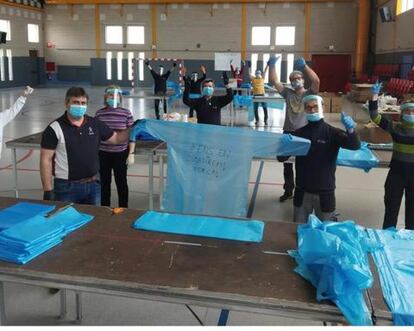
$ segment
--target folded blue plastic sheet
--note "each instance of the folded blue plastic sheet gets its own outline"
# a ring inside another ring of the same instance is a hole
[[[148,211],[134,222],[133,228],[142,230],[171,233],[175,234],[196,236],[232,240],[251,242],[261,242],[263,236],[264,222],[256,220],[242,220],[221,218],[201,216],[197,216],[174,214],[156,212],[152,211]]]
[[[179,213],[235,217],[245,217],[247,210],[248,183],[251,166],[251,161],[254,156],[273,157],[277,155],[306,155],[310,146],[309,140],[277,133],[251,130],[247,129],[212,125],[148,120],[144,120],[139,122],[135,130],[144,131],[168,143],[168,157],[167,180],[162,202],[162,209]]]
[[[44,216],[55,208],[55,205],[49,205],[41,204],[26,202],[19,202],[19,203],[1,210],[0,213],[0,231],[18,223],[25,220],[30,217],[37,215],[42,215]]]
[[[92,220],[93,216],[81,213],[72,207],[68,207],[47,218],[40,214],[35,215],[19,222],[0,232],[0,259],[11,262],[24,264],[60,243],[66,235],[84,225]],[[39,212],[35,207],[33,213]]]
[[[335,303],[350,324],[355,325],[372,325],[371,314],[364,299],[363,291],[373,285],[373,279],[367,259],[367,253],[377,249],[377,244],[369,240],[362,227],[357,226],[353,221],[335,222],[321,222],[316,216],[311,215],[307,224],[298,225],[298,251],[288,251],[298,264],[295,271],[310,282],[317,290],[317,301],[328,299]]]
[[[367,229],[370,238],[383,246],[383,248],[373,252],[374,259],[380,278],[381,285],[384,298],[392,313],[395,325],[407,325],[414,326],[414,230],[397,230],[393,227],[386,230]]]
[[[379,164],[379,160],[368,147],[367,142],[361,142],[361,148],[355,151],[353,150],[349,150],[340,148],[337,159],[337,165],[345,166],[362,169],[367,172]]]

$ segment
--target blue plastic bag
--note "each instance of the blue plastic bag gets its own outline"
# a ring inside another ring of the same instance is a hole
[[[264,222],[256,220],[250,220],[248,221],[240,220],[201,216],[184,215],[176,214],[163,213],[152,211],[148,211],[133,223],[133,228],[143,230],[163,232],[176,234],[197,236],[231,240],[236,240],[250,242],[261,242],[263,236]]]
[[[168,143],[168,157],[167,180],[162,202],[162,210],[184,213],[237,217],[245,217],[247,206],[247,192],[251,166],[251,161],[254,156],[305,155],[308,151],[310,144],[309,140],[282,134],[238,128],[201,124],[147,120],[139,122],[133,131],[144,131]]]
[[[31,217],[37,215],[45,215],[54,209],[56,205],[49,205],[41,204],[26,202],[20,202],[15,204],[0,211],[0,230],[2,230],[26,220]]]
[[[337,159],[337,165],[345,166],[362,169],[367,172],[379,164],[379,160],[368,147],[368,143],[362,141],[360,149],[356,150],[357,151],[345,149],[340,148]]]
[[[176,102],[182,99],[182,93],[181,88],[179,84],[173,81],[168,80],[167,83],[167,88],[175,89],[174,90],[174,94],[168,97],[168,101],[167,102],[168,106],[170,106]]]
[[[373,252],[374,259],[379,275],[384,298],[393,315],[394,325],[414,325],[414,230],[397,230],[393,227],[385,230],[369,229],[367,230],[371,239],[379,243],[383,248]]]
[[[335,303],[342,312],[349,323],[353,325],[372,325],[371,315],[364,300],[363,291],[373,285],[373,279],[367,259],[367,252],[377,249],[377,245],[368,239],[362,227],[357,226],[353,221],[337,222],[322,222],[314,215],[310,215],[308,223],[298,226],[298,250],[288,252],[295,259],[298,265],[295,271],[310,282],[317,290],[317,301],[328,299]]]

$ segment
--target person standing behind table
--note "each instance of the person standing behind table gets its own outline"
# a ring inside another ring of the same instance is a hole
[[[293,135],[310,140],[311,146],[307,155],[303,156],[296,156],[295,162],[296,176],[296,186],[294,196],[294,221],[303,223],[307,222],[310,214],[315,213],[317,217],[323,221],[336,221],[335,212],[336,205],[335,196],[335,182],[336,162],[339,150],[341,148],[356,150],[360,149],[360,140],[358,135],[355,130],[356,125],[351,117],[342,112],[341,120],[347,132],[334,127],[326,123],[323,119],[323,98],[317,95],[308,95],[303,98],[304,107],[308,124],[294,132]]]
[[[127,162],[129,151],[127,142],[122,144],[117,145],[101,142],[99,150],[101,190],[101,206],[110,206],[111,202],[111,190],[112,170],[113,172],[118,194],[118,201],[119,207],[128,208]],[[96,112],[95,117],[106,124],[111,129],[115,131],[120,131],[129,128],[133,125],[134,121],[132,113],[127,109],[121,107],[122,103],[122,91],[120,87],[115,85],[111,85],[105,89],[104,101],[105,107],[100,109]]]
[[[264,71],[262,75],[261,70],[257,70],[256,69],[254,77],[251,73],[251,68],[249,64],[249,73],[253,91],[253,97],[259,96],[264,96],[265,94],[264,76],[265,76],[268,69],[268,65],[266,66]],[[264,123],[267,127],[268,121],[268,111],[266,102],[260,102],[261,107],[262,106],[264,114]],[[253,105],[254,105],[255,125],[258,125],[259,121],[259,117],[258,112],[259,102],[254,102]]]
[[[286,105],[285,119],[283,129],[283,133],[291,133],[307,124],[306,114],[303,108],[302,100],[305,96],[318,93],[319,89],[320,81],[316,73],[308,66],[303,58],[300,58],[295,61],[294,67],[300,70],[295,70],[288,76],[292,87],[286,87],[282,84],[277,76],[275,66],[278,59],[274,56],[271,56],[268,62],[269,68],[269,81],[285,99]],[[283,202],[289,199],[293,198],[294,182],[293,164],[285,162],[283,166],[284,168],[284,194],[280,196],[279,201]],[[304,79],[303,72],[307,74],[311,82],[311,85],[309,89],[304,89]]]
[[[145,63],[150,71],[151,74],[154,80],[154,94],[158,96],[163,96],[163,105],[164,113],[167,114],[167,102],[165,97],[167,92],[167,81],[170,75],[173,71],[177,64],[174,61],[173,67],[164,73],[164,66],[160,64],[158,73],[154,71],[150,64],[148,60],[146,60]],[[160,119],[159,109],[160,99],[154,99],[155,114],[156,118]]]
[[[206,69],[204,65],[200,65],[200,70],[202,74],[201,78],[198,77],[198,72],[194,71],[191,75],[192,76],[186,76],[187,70],[185,67],[182,69],[182,73],[184,78],[184,81],[189,81],[190,87],[189,98],[194,99],[201,97],[201,86],[202,82],[206,79]],[[189,112],[189,116],[190,118],[194,117],[194,109],[190,108]]]
[[[27,86],[20,96],[13,104],[10,108],[7,109],[0,112],[0,160],[1,158],[2,149],[3,143],[3,128],[15,118],[19,113],[25,104],[28,95],[30,95],[34,90],[29,86]]]
[[[82,87],[72,87],[67,90],[64,103],[65,113],[47,126],[42,136],[40,158],[40,174],[44,193],[43,200],[67,201],[75,203],[99,205],[101,198],[101,187],[98,174],[99,170],[99,146],[102,141],[118,145],[128,142],[129,134],[129,129],[116,132],[108,127],[105,123],[93,117],[86,115],[88,100],[88,95]]]
[[[221,125],[221,109],[233,100],[233,94],[232,89],[228,86],[229,82],[226,72],[223,72],[223,82],[226,88],[226,95],[222,96],[214,96],[214,86],[215,88],[214,80],[210,79],[205,79],[202,84],[202,97],[195,99],[190,99],[189,97],[190,85],[188,81],[185,84],[185,88],[183,96],[183,103],[196,111],[197,117],[197,122],[203,124],[208,124]]]
[[[405,229],[414,230],[414,98],[412,97],[403,101],[400,107],[401,114],[399,122],[394,122],[382,116],[378,112],[378,96],[382,85],[378,82],[371,87],[372,98],[369,102],[369,111],[372,121],[383,129],[389,132],[393,141],[393,151],[388,174],[384,185],[385,193],[384,197],[385,211],[383,225],[383,229],[397,226],[398,216],[403,194],[405,193]]]
[[[233,78],[236,79],[237,83],[237,87],[240,88],[242,83],[243,83],[243,73],[245,65],[245,61],[243,59],[241,62],[242,65],[240,70],[238,67],[234,68],[232,64],[232,61],[234,60],[230,60],[230,67]],[[240,95],[242,94],[240,93],[239,93]],[[239,92],[241,92],[240,90]]]

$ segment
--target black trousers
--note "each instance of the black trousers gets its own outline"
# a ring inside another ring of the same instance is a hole
[[[100,162],[101,195],[101,206],[110,206],[111,201],[110,197],[111,195],[111,191],[112,169],[113,171],[118,194],[118,199],[119,207],[128,208],[128,196],[127,173],[127,167],[126,162],[129,153],[128,149],[122,152],[107,152],[101,151],[99,152]]]
[[[397,171],[391,167],[385,183],[385,197],[384,195],[385,211],[383,229],[397,225],[398,216],[403,194],[405,193],[405,228],[413,230],[414,228],[414,173],[411,171]]]
[[[284,183],[283,187],[285,192],[291,195],[292,195],[295,187],[294,178],[293,163],[284,162],[283,164],[284,172],[283,171],[284,177]],[[282,132],[285,134],[290,134],[293,132],[287,131]],[[286,156],[282,158],[286,159]]]
[[[266,102],[254,102],[254,111],[255,121],[257,122],[259,121],[259,117],[258,113],[259,103],[262,106],[264,114],[264,121],[267,122],[268,118],[268,111]]]
[[[155,114],[157,119],[160,119],[159,106],[161,100],[160,99],[156,99],[154,100]],[[166,99],[164,96],[163,102],[163,106],[164,114],[168,113],[167,112],[167,104]]]

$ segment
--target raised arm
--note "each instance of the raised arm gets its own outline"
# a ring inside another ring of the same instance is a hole
[[[190,99],[189,95],[190,87],[190,82],[189,80],[185,80],[185,88],[183,94],[183,103],[188,106],[188,107],[193,108],[196,106],[196,102],[194,101],[197,99]]]
[[[378,113],[378,96],[380,92],[382,85],[382,83],[377,82],[371,87],[371,91],[372,95],[371,100],[369,100],[369,111],[370,117],[373,122],[379,126],[384,130],[391,132],[393,131],[393,123],[392,121],[385,118]]]
[[[27,99],[27,96],[33,92],[33,89],[29,86],[28,85],[24,91],[23,91],[21,95],[14,103],[10,108],[3,111],[2,114],[3,120],[1,124],[0,122],[0,125],[5,126],[15,118],[24,106]]]
[[[279,57],[271,56],[268,61],[267,65],[269,68],[269,81],[276,89],[280,94],[283,91],[284,87],[282,83],[279,80],[276,73],[276,68],[275,66],[277,62],[279,59]]]
[[[313,93],[316,94],[319,92],[320,82],[320,80],[317,74],[308,66],[303,58],[300,58],[295,61],[295,63],[294,67],[302,72],[306,73],[306,74],[309,78],[311,82],[311,86],[310,88]]]

